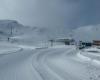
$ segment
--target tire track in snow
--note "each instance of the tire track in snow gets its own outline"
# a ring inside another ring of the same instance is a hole
[[[65,48],[63,49],[63,48],[51,49],[51,50],[46,50],[46,51],[41,52],[36,55],[35,55],[35,60],[34,61],[36,62],[36,64],[34,64],[34,62],[33,62],[33,66],[35,66],[36,70],[38,71],[43,79],[43,80],[47,80],[49,78],[49,80],[66,80],[67,79],[67,80],[70,80],[70,79],[74,80],[75,79],[75,77],[73,79],[72,76],[69,75],[66,77],[67,72],[65,75],[62,76],[61,74],[57,73],[57,71],[53,70],[51,67],[50,68],[48,64],[46,64],[46,59],[47,59],[47,57],[49,57],[49,55],[58,55],[59,56],[60,55],[60,56],[63,55],[64,56],[67,53],[67,54],[73,50],[71,48]],[[70,50],[66,51],[66,49],[70,49]],[[50,77],[50,75],[52,76]],[[54,77],[56,77],[55,79]],[[48,77],[48,78],[45,78]],[[55,50],[53,51],[53,50]],[[48,73],[48,72],[50,72]],[[59,78],[57,79],[57,78]],[[51,50],[52,50],[52,51]],[[66,52],[66,53],[65,53]],[[60,58],[60,57],[59,57]],[[53,65],[52,65],[53,66]],[[47,75],[47,76],[46,75]],[[49,75],[49,76],[48,75]],[[46,77],[45,77],[46,76]],[[78,80],[78,79],[77,80]]]
[[[31,76],[33,73],[34,78],[34,80],[41,80],[42,80],[35,69],[32,65],[32,57],[37,51],[35,50],[36,51],[31,50],[27,50],[23,49],[23,50],[8,54],[5,55],[0,58],[0,72],[1,76],[0,74],[0,80],[5,80],[9,79],[9,77],[8,79],[9,75],[12,75],[10,74],[15,75],[11,73],[13,72],[16,73],[15,76],[19,76],[15,78],[13,75],[10,80],[22,80],[23,78],[25,79],[23,80],[27,80],[27,78],[28,77],[30,76],[27,75],[27,76],[20,76],[24,74],[26,75],[27,74],[27,73],[28,72],[23,73],[23,71],[27,71],[23,68],[26,68],[27,69],[29,74],[31,73]],[[6,71],[5,73],[5,69],[8,70],[9,74],[8,75]],[[3,73],[7,74],[4,76],[1,74]],[[19,73],[19,69],[21,73],[22,71],[22,73],[23,74]],[[16,79],[19,77],[20,77],[20,79]],[[33,79],[29,78],[31,80],[33,80]],[[31,72],[28,71],[32,70],[31,71]],[[26,77],[26,79],[24,78],[24,77]],[[17,69],[16,67],[17,65]],[[32,69],[31,67],[32,66]]]
[[[48,63],[47,61],[46,65],[47,64],[50,69],[51,69],[57,74],[63,78],[63,80],[82,80],[74,76],[70,76],[72,75],[64,71],[57,67],[55,68],[53,67],[56,67],[51,65],[51,67]],[[62,54],[62,58],[63,57],[64,57],[68,58],[74,56],[76,54],[74,53],[75,54],[71,53],[74,52],[72,51],[76,49],[69,48],[65,48],[62,52],[58,55],[57,53],[52,53],[47,55],[46,59],[50,57],[49,56],[53,55],[51,56],[56,55],[60,58],[61,56],[60,54]],[[68,50],[67,51],[67,49],[68,49]],[[66,57],[66,56],[67,56],[68,57]],[[63,65],[62,64],[62,66],[63,66]]]
[[[47,54],[56,53],[54,52],[59,53],[60,50],[56,49],[46,49],[48,50],[44,50],[39,53],[35,54],[33,58],[33,65],[42,78],[44,80],[64,80],[62,78],[53,71],[51,71],[53,70],[49,68],[45,63],[45,61],[44,61]],[[62,51],[61,50],[61,52],[62,52]]]

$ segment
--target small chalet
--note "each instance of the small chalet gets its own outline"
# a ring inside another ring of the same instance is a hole
[[[64,43],[66,45],[74,45],[75,44],[75,40],[70,38],[59,38],[61,39],[57,39],[54,41]]]
[[[79,44],[79,49],[82,49],[88,47],[90,47],[94,44],[91,42],[86,42],[80,41]]]
[[[100,40],[93,40],[93,45],[98,46],[100,46]]]

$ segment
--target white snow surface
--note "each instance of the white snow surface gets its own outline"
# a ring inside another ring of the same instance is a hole
[[[11,20],[0,20],[0,80],[100,80],[100,49],[96,47],[94,47],[82,50],[78,50],[75,46],[67,46],[60,44],[58,46],[58,42],[56,45],[55,43],[53,47],[49,46],[52,44],[48,43],[49,38],[50,39],[58,38],[55,36],[59,35],[56,31],[54,33],[50,32],[53,31],[46,28],[31,27],[27,27],[18,23],[18,22]],[[8,37],[10,37],[10,40],[8,40]],[[12,35],[11,32],[11,28],[12,30]]]
[[[84,52],[76,50],[75,46],[65,46],[61,45],[47,48],[37,48],[33,46],[17,45],[16,45],[17,47],[16,48],[18,51],[13,52],[15,48],[14,47],[13,48],[14,44],[13,45],[9,43],[10,44],[0,45],[0,47],[7,47],[0,49],[0,52],[4,49],[6,54],[6,55],[2,53],[2,54],[0,53],[0,76],[0,80],[100,80],[100,65],[98,65],[99,61],[99,59],[94,58],[93,60],[91,56],[87,56],[85,51],[85,54],[84,56],[83,54]],[[9,51],[7,51],[8,49],[13,54],[7,54]],[[88,60],[85,58],[86,56],[88,59]],[[10,46],[10,49],[9,48],[8,46]]]

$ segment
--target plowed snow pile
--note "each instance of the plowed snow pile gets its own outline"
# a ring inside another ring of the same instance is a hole
[[[21,47],[19,47],[15,45],[9,43],[3,42],[1,43],[0,44],[0,55],[8,54],[17,52],[17,51],[21,50]]]

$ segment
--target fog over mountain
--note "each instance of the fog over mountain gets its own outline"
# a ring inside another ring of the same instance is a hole
[[[73,35],[76,40],[80,40],[89,41],[96,40],[100,40],[100,24],[96,25],[92,25],[80,27],[74,30],[73,31]]]
[[[70,30],[68,30],[68,29],[64,31],[62,28],[58,29],[60,28],[56,29],[56,27],[51,28],[49,27],[34,27],[26,26],[22,24],[17,21],[13,20],[0,20],[0,39],[3,40],[1,39],[7,40],[8,38],[9,37],[10,37],[16,41],[13,42],[17,41],[18,42],[22,42],[26,43],[28,42],[32,43],[40,41],[48,41],[50,39],[63,38],[67,37],[66,38],[71,36],[72,37],[76,39],[74,40],[82,40],[89,41],[97,39],[98,41],[100,38],[99,34],[100,32],[100,24],[96,25],[92,25],[80,27]]]
[[[100,4],[99,6],[100,0],[4,0],[0,0],[0,19],[3,20],[13,20],[17,21],[21,24],[30,26],[34,28],[34,27],[38,28],[36,32],[37,33],[38,31],[38,35],[46,36],[47,37],[48,35],[48,38],[65,37],[69,36],[69,34],[72,34],[72,31],[75,31],[76,34],[80,36],[79,34],[86,32],[88,27],[91,26],[94,28],[98,25],[100,24],[100,9],[99,11]],[[35,32],[33,31],[27,31],[27,29],[23,31],[25,32],[23,33],[34,32],[35,35]],[[22,28],[21,30],[23,30]],[[6,26],[6,23],[5,24]]]
[[[7,40],[8,37],[12,37],[20,40],[20,39],[28,41],[32,40],[30,41],[36,41],[34,42],[38,41],[42,40],[41,41],[45,40],[46,41],[50,39],[53,39],[59,37],[63,37],[67,36],[67,34],[66,36],[67,32],[64,32],[61,27],[61,29],[58,28],[57,30],[55,27],[52,29],[48,27],[41,27],[33,26],[35,27],[26,26],[22,24],[17,21],[13,20],[0,20],[0,36],[1,34],[0,38],[5,37]],[[66,29],[65,31],[67,31]]]

